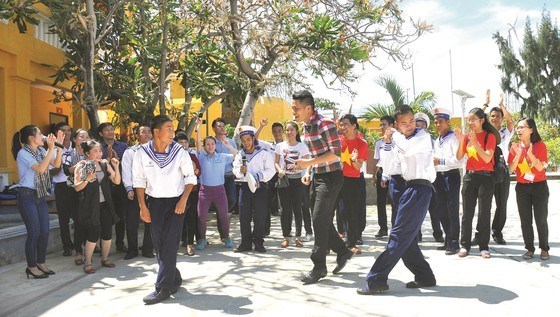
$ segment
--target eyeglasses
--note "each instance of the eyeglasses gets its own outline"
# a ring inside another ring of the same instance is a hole
[[[473,123],[477,121],[479,121],[482,119],[478,118],[471,118],[466,120],[470,123]]]
[[[530,127],[526,126],[517,126],[516,129],[520,130],[524,129],[528,129]]]

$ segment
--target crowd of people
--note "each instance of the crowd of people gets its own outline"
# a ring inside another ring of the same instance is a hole
[[[176,265],[180,241],[189,257],[207,248],[207,225],[209,210],[215,210],[221,244],[235,252],[266,252],[265,239],[270,233],[270,215],[280,215],[282,238],[279,248],[301,247],[312,241],[312,269],[301,277],[303,284],[314,284],[327,275],[326,255],[332,250],[337,256],[333,274],[339,273],[354,255],[361,254],[362,234],[366,227],[366,196],[365,163],[368,159],[368,145],[360,131],[357,117],[350,113],[331,120],[318,113],[311,92],[299,91],[293,95],[292,108],[295,121],[272,123],[273,143],[260,140],[258,135],[269,122],[263,118],[259,127],[242,126],[239,131],[240,148],[227,136],[224,119],[218,118],[211,123],[214,134],[201,140],[197,131],[194,145],[184,131],[175,131],[172,120],[164,115],[155,116],[149,125],[140,124],[133,129],[137,144],[131,146],[116,139],[113,124],[101,123],[95,136],[82,129],[73,130],[67,123],[56,124],[54,133],[44,137],[36,126],[27,125],[14,135],[12,149],[19,170],[18,207],[28,232],[25,248],[27,260],[26,277],[45,278],[56,273],[45,265],[49,226],[48,210],[45,199],[53,182],[56,198],[64,256],[74,256],[74,262],[88,274],[96,273],[91,259],[95,252],[101,253],[101,267],[112,268],[116,265],[108,259],[115,229],[115,251],[124,252],[125,261],[138,257],[156,258],[159,268],[154,291],[143,299],[146,304],[158,303],[177,291],[183,281]],[[549,259],[547,214],[549,193],[546,181],[547,149],[532,118],[523,118],[515,125],[502,100],[486,114],[490,98],[488,91],[485,106],[471,109],[467,117],[468,133],[450,127],[451,111],[437,107],[432,114],[437,138],[430,136],[430,117],[415,112],[408,106],[397,107],[394,113],[380,118],[382,137],[374,143],[373,161],[375,166],[373,182],[377,192],[378,239],[388,236],[387,248],[376,260],[366,278],[366,285],[356,292],[368,296],[388,290],[388,275],[401,258],[414,275],[414,281],[405,284],[407,288],[436,286],[435,275],[418,246],[425,217],[429,212],[435,241],[443,243],[438,249],[449,255],[468,256],[477,244],[482,258],[490,258],[489,245],[491,236],[497,244],[506,244],[502,232],[506,220],[511,172],[516,174],[516,195],[526,253],[522,257],[530,260],[535,254],[533,216],[537,227],[541,260]],[[230,218],[232,213],[239,213],[240,237],[231,237]],[[477,229],[473,237],[473,220],[478,202]],[[138,243],[138,229],[144,222],[142,244]],[[492,197],[496,202],[496,211],[491,224]],[[389,200],[391,208],[389,227],[386,207]],[[70,234],[70,218],[74,224],[74,236]],[[460,194],[464,206],[460,215]],[[518,141],[511,142],[515,131]]]

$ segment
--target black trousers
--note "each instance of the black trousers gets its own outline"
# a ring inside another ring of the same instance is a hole
[[[265,221],[265,235],[270,234],[271,222],[271,215],[279,215],[279,195],[278,191],[275,187],[275,182],[276,184],[278,177],[277,172],[267,183],[267,200],[268,204],[267,213]]]
[[[199,240],[200,236],[198,228],[198,209],[199,191],[192,190],[188,198],[182,233],[182,241],[189,245],[194,244],[195,236],[197,241]],[[219,217],[216,218],[219,219]]]
[[[363,189],[363,184],[360,178],[344,177],[344,183],[341,192],[344,205],[344,213],[347,226],[347,241],[346,245],[350,248],[355,246],[361,230],[361,225],[362,199],[360,195]]]
[[[128,252],[138,254],[138,231],[140,220],[140,210],[138,201],[135,193],[134,200],[127,200],[126,209],[126,232],[128,244]],[[142,249],[142,253],[153,253],[153,246],[150,229],[150,223],[144,223],[144,231]]]
[[[158,198],[148,197],[147,201],[151,219],[151,234],[159,267],[155,286],[156,290],[164,289],[169,290],[174,290],[178,288],[181,280],[181,275],[176,267],[178,246],[180,241],[184,214],[175,214],[175,206],[181,197],[165,198]]]
[[[507,202],[509,197],[510,185],[510,180],[509,175],[506,175],[501,183],[495,184],[495,189],[494,196],[496,203],[496,208],[493,219],[491,228],[492,230],[492,234],[499,237],[503,237],[502,231],[505,225],[507,217]]]
[[[518,208],[525,247],[528,251],[534,252],[535,248],[534,245],[533,216],[534,217],[539,239],[539,248],[544,251],[548,251],[550,248],[548,242],[548,224],[547,220],[548,214],[548,209],[549,189],[546,181],[528,184],[518,183],[515,188]]]
[[[381,186],[382,176],[382,169],[379,169],[376,174],[376,185],[377,201],[376,203],[378,215],[378,222],[380,230],[388,231],[387,214],[387,207],[386,209],[389,186],[384,188]]]
[[[358,239],[362,239],[362,232],[365,230],[366,224],[367,215],[366,210],[366,201],[367,197],[366,190],[366,181],[363,173],[361,173],[359,178],[361,191],[360,194],[361,195],[360,200],[359,226],[359,230]]]
[[[120,217],[120,221],[115,224],[115,232],[116,236],[115,243],[118,247],[124,245],[124,240],[126,228],[126,209],[128,199],[126,190],[122,182],[118,185],[111,185],[111,192],[116,214]]]
[[[288,188],[281,188],[277,190],[280,197],[280,203],[282,207],[281,218],[281,224],[283,235],[283,237],[291,237],[292,223],[293,218],[295,218],[295,223],[296,227],[295,236],[297,237],[301,236],[302,228],[302,202],[303,190],[302,192],[303,185],[300,178],[288,178],[289,184]]]
[[[77,209],[77,196],[75,190],[72,188],[67,186],[66,182],[55,183],[55,194],[59,225],[61,238],[64,250],[72,250],[74,246],[71,238],[69,222],[72,214],[72,209],[75,208]]]
[[[242,183],[239,195],[239,213],[240,231],[242,239],[240,247],[245,248],[251,248],[253,243],[257,247],[263,247],[265,234],[265,220],[268,208],[267,201],[267,193],[266,184],[261,182],[258,189],[253,194],[246,183]],[[251,231],[251,222],[254,222],[253,229]]]
[[[97,243],[100,238],[103,240],[112,240],[112,231],[113,219],[106,202],[102,202],[100,205],[100,225],[93,226],[84,228],[84,236],[87,241],[93,243]]]
[[[431,198],[429,205],[429,209],[428,209],[430,216],[430,220],[433,231],[433,236],[435,239],[442,238],[443,236],[442,227],[441,229],[439,214],[436,208],[437,206],[437,193],[434,192],[434,193]]]
[[[303,185],[302,188],[302,216],[305,230],[306,234],[313,234],[312,224],[311,217],[311,211],[313,208],[311,204],[311,185]],[[312,201],[314,202],[314,198]]]
[[[342,171],[335,171],[314,175],[314,186],[313,195],[315,198],[315,202],[312,215],[314,232],[315,234],[314,246],[310,257],[314,265],[314,269],[326,269],[326,256],[329,249],[335,252],[340,256],[350,252],[336,230],[333,223],[335,201],[343,185],[343,178]]]
[[[467,172],[463,179],[462,200],[463,198],[463,214],[461,222],[461,246],[470,252],[472,233],[472,223],[476,206],[478,201],[478,224],[480,231],[479,239],[479,251],[487,250],[490,236],[490,214],[492,199],[494,191],[494,182],[492,176],[475,173],[471,174]]]
[[[438,172],[434,185],[437,203],[436,208],[439,214],[439,218],[443,227],[445,234],[445,245],[450,248],[455,249],[459,248],[459,233],[460,229],[459,212],[459,207],[461,180],[460,170],[456,169],[448,172]]]

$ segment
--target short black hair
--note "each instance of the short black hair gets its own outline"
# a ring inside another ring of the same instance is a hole
[[[189,139],[186,133],[180,132],[175,136],[174,141],[176,141],[176,142],[180,140],[189,140]]]
[[[223,118],[220,117],[215,119],[212,122],[212,128],[216,128],[215,127],[218,122],[222,122],[225,126],[227,124]]]
[[[359,128],[359,124],[355,115],[351,114],[346,114],[339,119],[340,121],[344,119],[345,119],[349,120],[350,124],[356,126],[356,130],[360,129]]]
[[[394,112],[394,120],[397,121],[398,121],[398,116],[402,115],[409,114],[409,113],[414,115],[414,112],[412,108],[408,105],[402,105],[398,107],[397,107]]]
[[[282,124],[278,122],[274,122],[271,127],[271,129],[274,129],[275,127],[279,127],[283,129],[284,128]]]
[[[161,128],[165,123],[169,122],[173,122],[173,121],[169,116],[165,115],[157,115],[151,119],[150,127],[152,134],[154,134],[154,130],[157,129],[161,129]]]
[[[499,107],[494,107],[492,108],[491,108],[489,113],[491,113],[495,111],[496,112],[500,113],[503,118],[504,115],[503,110]]]
[[[133,129],[133,133],[135,134],[139,134],[140,132],[140,128],[142,127],[146,127],[151,128],[147,125],[143,124],[140,124],[136,126]]]
[[[393,117],[389,115],[385,115],[380,118],[380,121],[385,121],[383,120],[387,121],[388,124],[393,125],[394,125],[395,120],[394,117]]]
[[[70,127],[71,130],[72,130],[71,126],[68,124],[70,123],[64,122],[61,122],[57,123],[54,127],[54,131],[55,133],[59,131],[62,127],[66,126]]]
[[[295,92],[292,96],[293,101],[294,100],[298,100],[302,105],[310,105],[314,110],[315,108],[314,98],[313,95],[307,90],[302,90]]]
[[[80,144],[81,148],[83,149],[84,153],[89,153],[93,147],[100,145],[100,144],[98,141],[94,140],[88,140],[90,141],[85,141]]]
[[[104,122],[100,124],[97,129],[97,132],[100,133],[104,130],[103,129],[109,126],[114,127],[112,123],[108,122]]]

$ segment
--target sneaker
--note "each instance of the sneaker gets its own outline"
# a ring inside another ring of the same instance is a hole
[[[308,232],[302,240],[308,242],[313,241],[314,237],[313,238],[313,234],[309,233]]]
[[[226,248],[233,248],[234,246],[234,245],[232,241],[228,236],[226,239],[225,237],[224,243]]]
[[[196,249],[201,250],[203,250],[205,247],[207,243],[207,240],[205,239],[201,239],[197,241]]]

